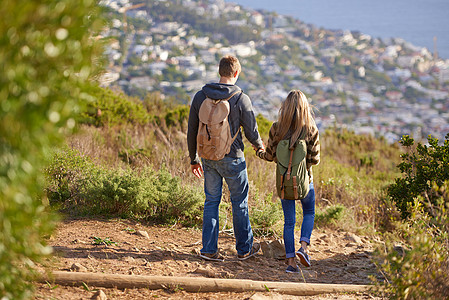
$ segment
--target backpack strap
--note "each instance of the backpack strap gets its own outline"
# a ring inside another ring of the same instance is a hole
[[[298,193],[297,177],[298,176],[293,176],[293,186],[294,194],[294,198],[297,199],[299,198]]]
[[[231,96],[226,99],[221,100],[223,101],[227,101],[229,100],[238,93],[240,92],[240,94],[238,98],[236,103],[238,102],[240,98],[243,93],[243,91],[237,91],[235,92],[231,95]],[[240,131],[240,127],[239,127],[236,133],[232,138],[231,146],[232,144],[235,140],[237,138],[238,134]]]
[[[285,188],[284,183],[284,177],[286,175],[284,175],[282,176],[281,177],[281,199],[284,199],[284,192]]]
[[[291,171],[292,167],[293,149],[292,148],[290,151],[290,153],[289,162],[286,175],[287,175],[287,180],[290,180]]]
[[[227,101],[231,99],[233,97],[238,93],[240,92],[243,93],[242,91],[236,91],[227,98],[223,99],[213,99],[216,103],[223,101]],[[213,98],[209,98],[211,99]]]

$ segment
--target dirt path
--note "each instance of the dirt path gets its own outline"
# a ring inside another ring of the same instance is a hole
[[[188,228],[147,226],[126,220],[68,220],[60,223],[56,232],[49,242],[55,251],[55,256],[47,261],[52,270],[93,272],[113,274],[180,276],[244,279],[269,281],[344,284],[370,284],[369,275],[377,275],[371,259],[372,245],[367,238],[336,231],[332,232],[315,230],[312,236],[312,244],[310,248],[312,267],[302,269],[302,274],[285,274],[285,264],[283,260],[267,257],[262,253],[246,261],[237,261],[234,246],[234,238],[225,232],[220,235],[219,245],[226,258],[224,262],[208,262],[199,258],[197,254],[201,247],[201,230]],[[164,290],[133,289],[123,290],[102,288],[108,299],[147,299],[151,298],[174,299],[265,299],[297,299],[293,296],[279,295],[272,293],[187,293],[176,287],[168,287]],[[49,284],[37,284],[37,299],[90,299],[95,293],[96,287],[73,287],[53,286]],[[337,299],[372,299],[372,295],[339,295]],[[336,299],[336,295],[322,295],[308,298],[315,299]],[[94,237],[98,237],[97,241],[111,242],[110,245],[96,245]]]

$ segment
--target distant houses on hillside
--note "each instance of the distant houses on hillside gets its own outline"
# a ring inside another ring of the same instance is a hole
[[[113,38],[106,52],[111,65],[101,80],[104,86],[117,85],[130,93],[134,91],[159,91],[176,97],[180,92],[185,102],[205,83],[218,80],[217,63],[220,57],[227,54],[237,55],[244,65],[244,74],[238,83],[252,99],[255,110],[272,120],[276,118],[279,105],[290,89],[297,88],[304,90],[316,108],[317,123],[322,129],[332,126],[343,126],[358,132],[384,136],[391,142],[398,140],[402,134],[409,132],[424,138],[429,133],[440,138],[449,131],[449,60],[435,60],[427,49],[415,46],[401,39],[391,39],[381,40],[362,33],[319,29],[288,17],[261,11],[244,10],[238,5],[220,0],[199,3],[193,0],[178,0],[176,5],[182,5],[185,10],[193,10],[200,17],[205,15],[226,21],[227,25],[236,28],[249,27],[258,33],[261,39],[237,43],[225,43],[220,33],[203,34],[188,24],[176,21],[159,20],[158,16],[150,16],[144,8],[130,9],[132,2],[125,0],[101,0],[102,4],[121,14],[126,13],[128,21],[135,19],[146,24],[145,29],[130,25],[128,34],[123,31],[123,19],[113,18],[110,27],[105,30],[104,35]],[[295,56],[285,62],[282,53]],[[167,74],[178,81],[167,80]]]

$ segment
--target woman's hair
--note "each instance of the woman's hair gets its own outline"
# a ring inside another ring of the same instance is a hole
[[[314,124],[311,110],[306,96],[299,90],[292,90],[288,95],[286,99],[282,104],[279,112],[278,127],[277,125],[278,131],[276,135],[278,141],[284,139],[288,134],[290,137],[290,146],[293,147],[295,143],[304,129],[305,133],[309,132]]]
[[[223,77],[233,77],[236,71],[240,72],[241,70],[241,66],[238,59],[235,56],[229,55],[223,57],[220,61],[219,66],[219,75]]]

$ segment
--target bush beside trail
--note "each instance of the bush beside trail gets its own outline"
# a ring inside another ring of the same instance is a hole
[[[98,16],[98,7],[94,1],[81,1],[59,0],[37,1],[19,0],[15,1],[2,1],[0,8],[0,57],[2,68],[2,75],[0,79],[0,271],[0,299],[25,299],[31,297],[32,286],[29,281],[33,274],[34,263],[52,250],[45,246],[43,237],[51,232],[55,224],[52,216],[48,214],[43,203],[44,177],[41,170],[46,164],[45,155],[51,148],[60,144],[65,134],[73,130],[75,125],[74,112],[78,110],[78,99],[90,96],[85,88],[89,80],[99,73],[102,50],[100,41],[91,38],[97,35],[104,23]]]
[[[60,211],[73,215],[102,216],[143,219],[149,221],[167,223],[179,223],[187,225],[199,225],[201,218],[203,200],[202,191],[193,187],[187,188],[182,186],[179,178],[171,175],[166,169],[154,170],[149,166],[139,170],[125,169],[107,169],[97,165],[88,157],[84,156],[76,150],[66,149],[56,153],[51,164],[46,170],[48,178],[47,194],[51,205],[59,207]]]
[[[438,140],[429,136],[427,146],[417,142],[408,136],[404,136],[400,142],[406,148],[406,152],[401,155],[402,161],[398,166],[403,175],[397,178],[395,182],[388,187],[388,193],[397,210],[397,218],[393,221],[394,227],[391,231],[387,231],[384,236],[385,244],[380,247],[377,252],[377,264],[379,268],[385,275],[385,281],[376,283],[384,295],[392,299],[447,299],[449,292],[449,282],[446,277],[449,272],[449,154],[449,133],[441,145]],[[393,212],[394,208],[389,211]]]

